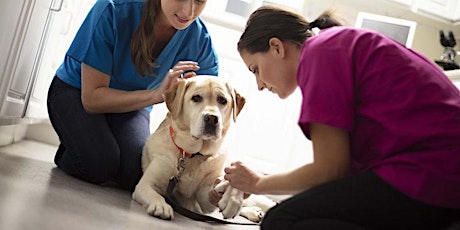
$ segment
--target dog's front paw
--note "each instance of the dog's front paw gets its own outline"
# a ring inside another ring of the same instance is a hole
[[[228,181],[224,181],[222,182],[216,186],[216,191],[220,190],[223,188],[225,188],[222,198],[219,202],[218,205],[222,213],[224,218],[233,218],[239,214],[242,206],[243,200],[243,196],[244,196],[243,192],[230,186],[229,187]]]
[[[147,206],[147,210],[148,214],[162,219],[170,220],[174,217],[174,213],[173,209],[170,205],[163,201],[152,201],[148,207]]]
[[[254,206],[250,206],[252,207],[243,207],[241,210],[240,215],[250,220],[250,221],[257,222],[257,223],[261,221],[263,219],[264,215],[265,214],[261,208]]]

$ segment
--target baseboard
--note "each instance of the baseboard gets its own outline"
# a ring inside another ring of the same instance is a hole
[[[59,145],[60,142],[58,137],[50,122],[49,121],[47,122],[43,122],[35,124],[32,124],[28,126],[26,134],[25,139],[33,140],[53,145]]]
[[[0,146],[8,145],[21,140],[24,139],[26,133],[27,127],[27,125],[6,125],[4,126],[0,126]]]

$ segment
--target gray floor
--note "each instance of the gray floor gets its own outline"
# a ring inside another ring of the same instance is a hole
[[[210,224],[191,220],[177,213],[172,221],[162,220],[149,216],[139,204],[132,200],[129,192],[110,187],[104,187],[87,183],[69,176],[56,168],[52,161],[57,146],[25,140],[11,145],[0,147],[0,229],[16,230],[41,229],[65,229],[69,230],[76,229],[137,229],[173,229],[178,230],[189,229],[260,229],[256,226]]]

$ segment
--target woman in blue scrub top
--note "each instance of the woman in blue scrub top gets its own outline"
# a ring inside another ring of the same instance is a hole
[[[154,104],[163,102],[162,93],[172,84],[176,84],[180,75],[186,73],[186,77],[198,74],[218,75],[218,60],[206,28],[199,17],[206,4],[206,0],[98,0],[93,7],[82,24],[52,82],[48,94],[48,111],[51,122],[61,141],[55,157],[55,164],[68,174],[92,183],[101,184],[108,182],[114,182],[124,189],[133,190],[142,174],[141,165],[141,154],[145,141],[150,134],[149,123],[149,114]]]

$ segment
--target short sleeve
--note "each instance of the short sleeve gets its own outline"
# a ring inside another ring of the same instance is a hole
[[[74,39],[74,41],[68,51],[67,55],[96,69],[111,76],[113,67],[113,54],[115,35],[113,28],[113,20],[112,7],[108,1],[97,1],[82,24]]]
[[[308,124],[312,122],[316,122],[348,130],[352,130],[354,113],[353,96],[353,72],[350,54],[345,49],[326,42],[314,40],[305,44],[302,50],[298,71],[298,83],[303,97],[301,107],[301,114],[299,120],[299,124],[306,136],[310,138]]]

